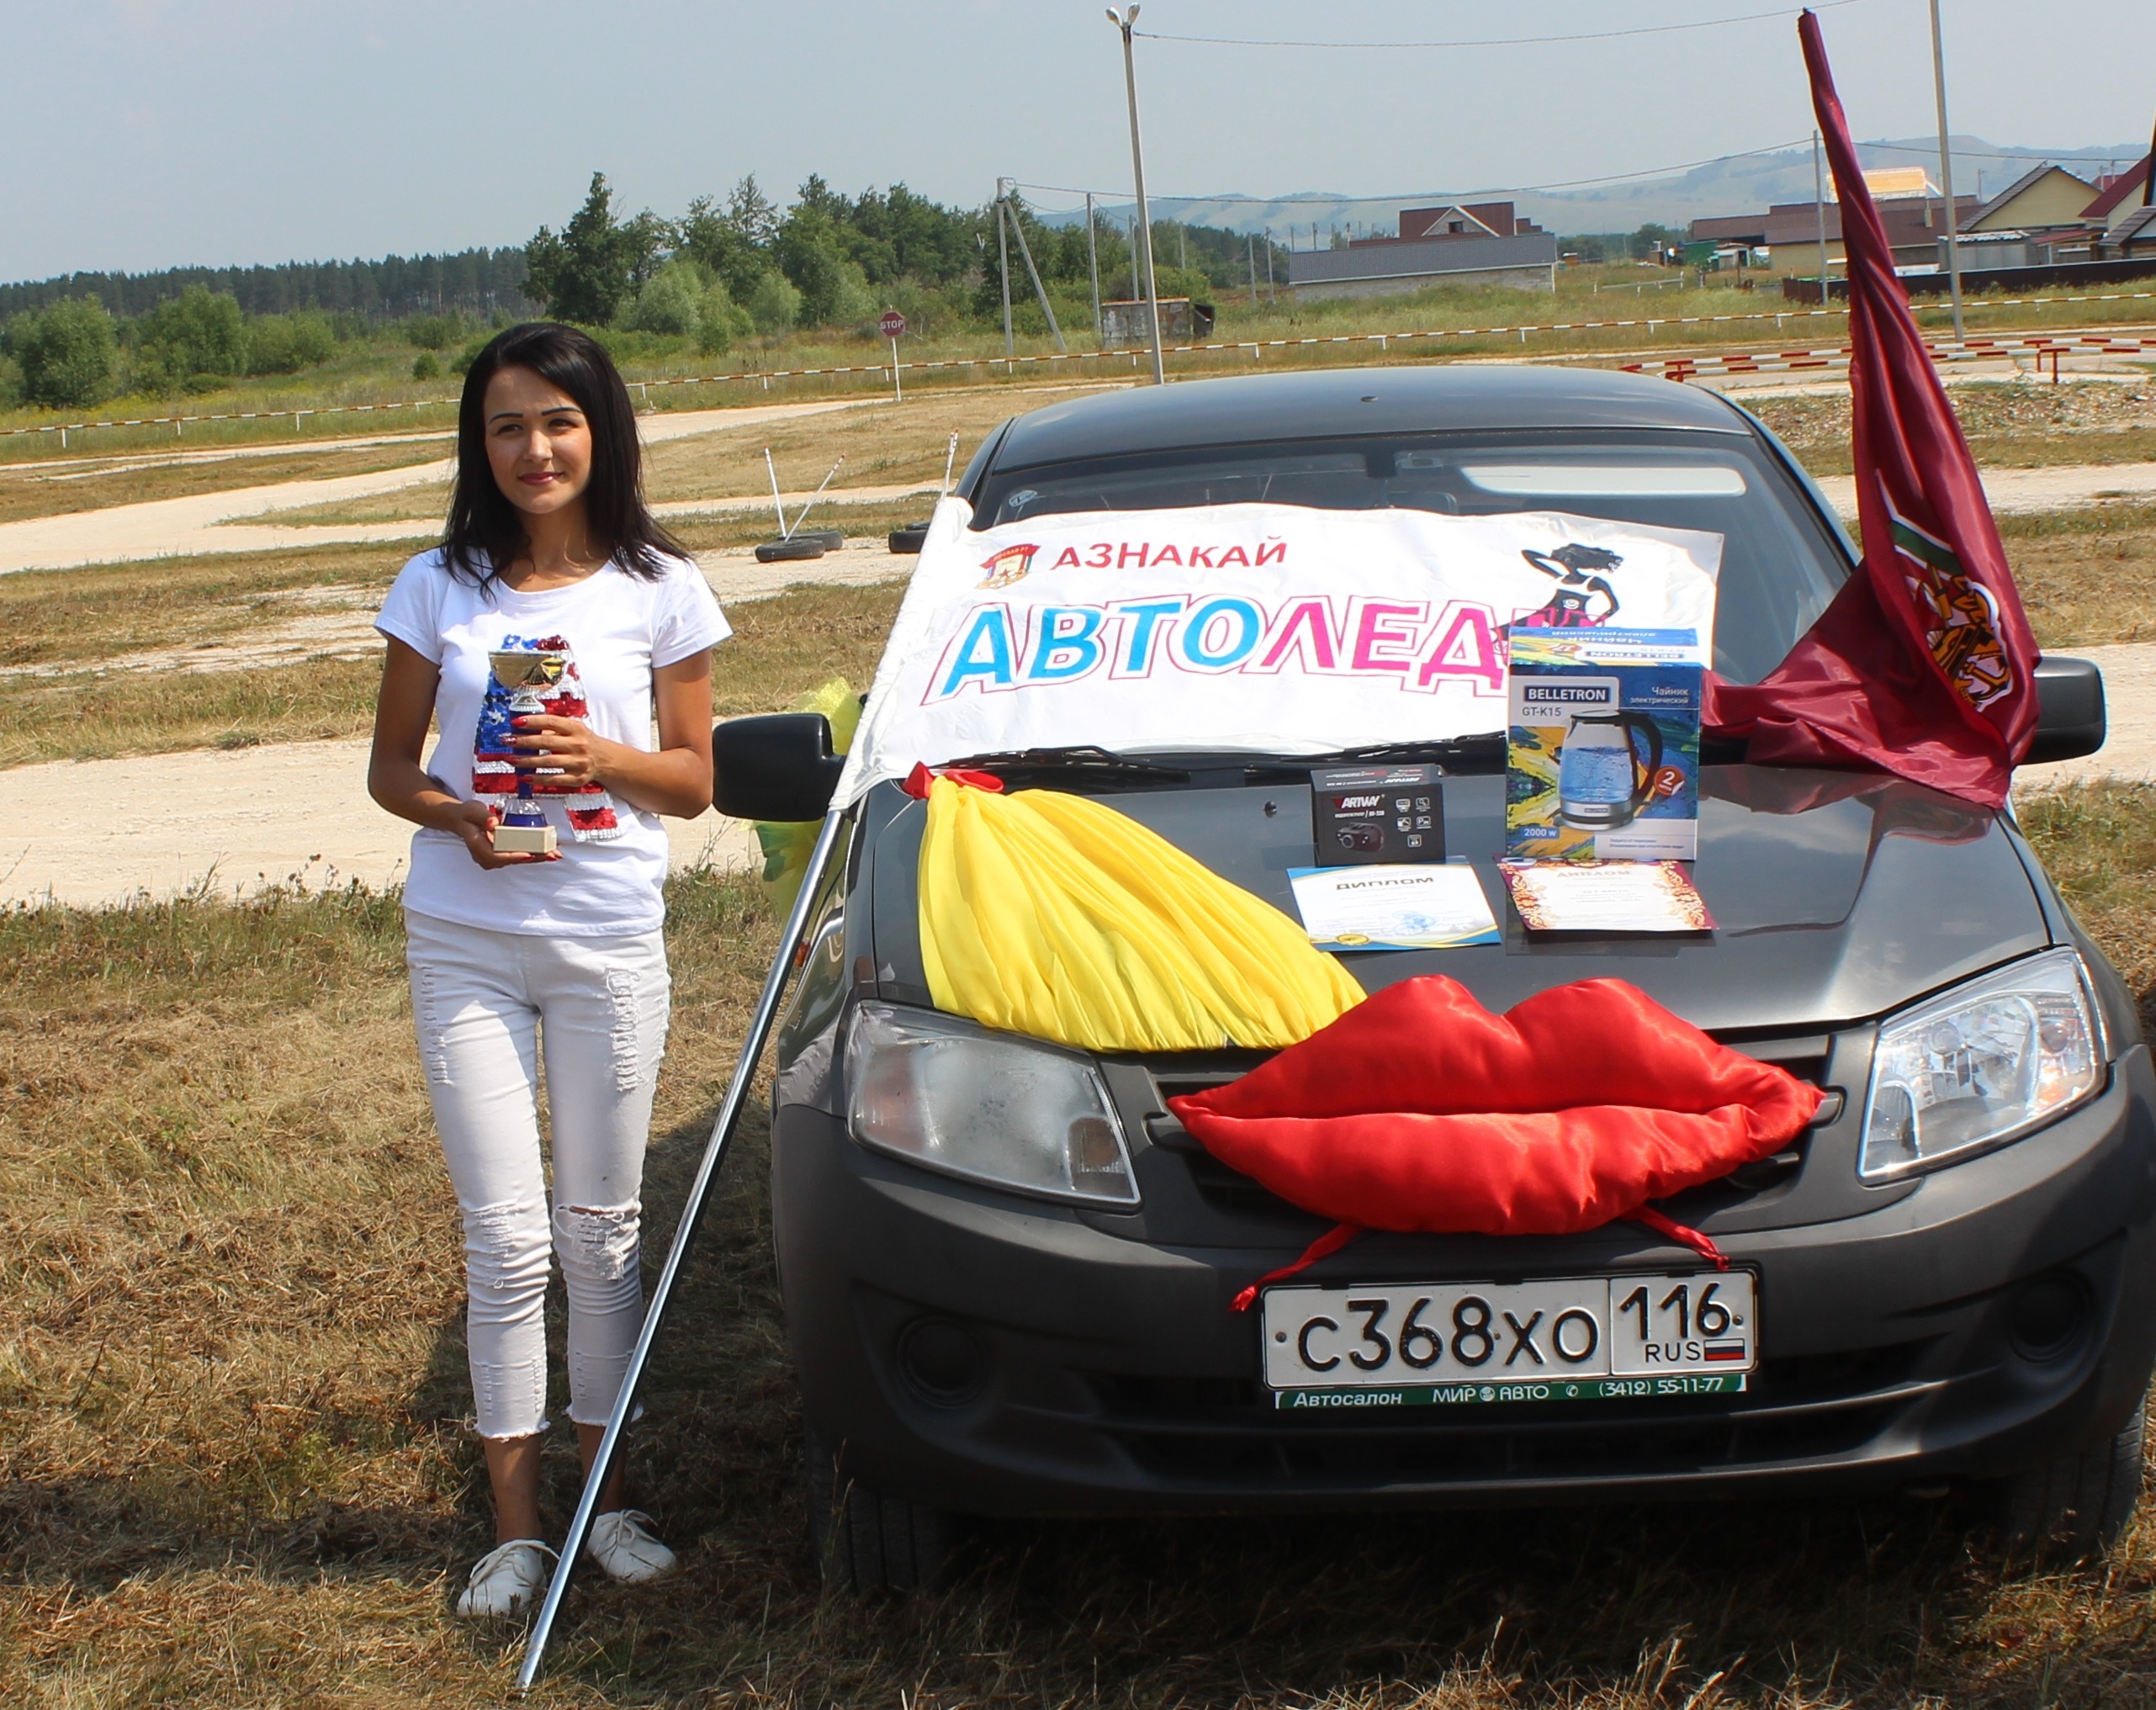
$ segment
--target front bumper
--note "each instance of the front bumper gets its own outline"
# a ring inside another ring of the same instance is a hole
[[[1837,1220],[1717,1236],[1726,1252],[1760,1275],[1762,1364],[1741,1396],[1283,1415],[1260,1384],[1258,1316],[1229,1310],[1235,1291],[1296,1252],[1276,1233],[1256,1245],[1168,1245],[1132,1237],[1139,1226],[941,1178],[857,1147],[826,1113],[782,1104],[773,1135],[774,1218],[788,1326],[809,1424],[870,1486],[958,1511],[1014,1516],[1139,1511],[1239,1511],[1402,1504],[1456,1505],[1856,1487],[2008,1474],[2069,1453],[2117,1430],[2146,1386],[2156,1353],[2156,1085],[2145,1046],[2122,1057],[2104,1094],[2037,1136],[1925,1178],[1916,1190]],[[1377,1283],[1691,1268],[1691,1257],[1631,1224],[1577,1237],[1519,1239],[1366,1234],[1309,1279]],[[2032,1344],[2032,1322],[2058,1326],[2067,1296],[2070,1332]]]

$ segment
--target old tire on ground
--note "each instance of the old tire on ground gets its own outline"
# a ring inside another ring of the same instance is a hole
[[[930,526],[927,521],[917,523],[909,523],[891,532],[887,537],[888,550],[894,554],[917,554],[923,549]]]
[[[787,562],[818,559],[829,549],[820,536],[797,535],[790,538],[762,543],[755,547],[755,557],[759,563]]]
[[[821,541],[826,551],[838,551],[845,546],[846,537],[843,531],[834,528],[813,531],[797,531],[792,538],[798,539],[807,538]]]
[[[935,1591],[946,1582],[956,1543],[956,1522],[943,1511],[873,1490],[849,1477],[831,1450],[811,1431],[804,1436],[804,1469],[809,1539],[823,1586],[828,1590],[856,1595],[882,1593],[902,1595]]]
[[[2106,1554],[2126,1532],[2143,1487],[2148,1403],[2145,1395],[2120,1432],[2084,1449],[2001,1481],[1997,1487],[1997,1545],[2009,1559],[2055,1564],[2084,1562]]]

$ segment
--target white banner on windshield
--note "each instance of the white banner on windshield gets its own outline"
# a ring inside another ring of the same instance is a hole
[[[1505,724],[1504,625],[1690,629],[1711,637],[1722,536],[1541,511],[1469,518],[1396,509],[1342,511],[1270,505],[1053,515],[975,533],[966,504],[947,498],[938,508],[877,673],[836,799],[849,806],[877,781],[976,754],[1087,744],[1123,753],[1199,749],[1300,754],[1499,731]]]

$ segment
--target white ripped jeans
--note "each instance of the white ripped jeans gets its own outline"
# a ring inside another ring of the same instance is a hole
[[[596,939],[499,933],[407,912],[407,958],[420,1051],[445,1157],[461,1209],[467,1260],[469,1358],[479,1434],[490,1438],[519,1437],[544,1428],[547,1388],[544,1304],[551,1254],[559,1258],[566,1290],[569,1417],[580,1425],[607,1422],[643,1318],[638,1249],[641,1177],[654,1094],[669,1019],[670,980],[660,932]],[[537,1108],[542,1056],[550,1122],[554,1191],[549,1203]]]

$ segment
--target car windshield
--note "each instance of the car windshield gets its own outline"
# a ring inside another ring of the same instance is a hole
[[[1724,537],[1714,639],[1715,670],[1734,682],[1756,682],[1772,670],[1824,607],[1847,573],[1842,549],[1788,474],[1745,436],[1643,433],[1626,434],[1398,437],[1379,442],[1330,440],[1139,453],[991,473],[979,493],[973,525],[978,529],[1059,512],[1149,510],[1265,502],[1334,510],[1406,508],[1465,516],[1546,511],[1717,533]]]

